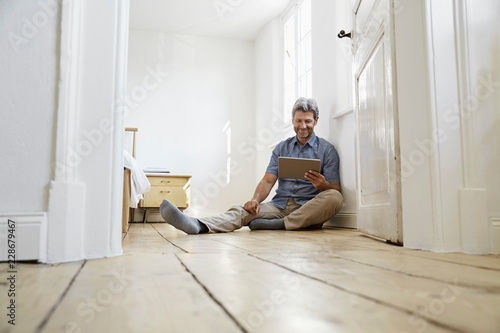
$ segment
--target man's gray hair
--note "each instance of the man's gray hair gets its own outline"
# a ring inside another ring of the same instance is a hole
[[[315,119],[317,119],[319,115],[319,110],[317,104],[315,100],[311,98],[300,97],[295,103],[292,110],[292,118],[294,117],[297,110],[307,112],[313,112],[314,118]]]

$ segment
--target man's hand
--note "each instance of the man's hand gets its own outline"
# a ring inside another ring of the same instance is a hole
[[[260,205],[258,201],[253,199],[244,204],[244,209],[250,213],[252,214],[256,214],[258,213],[260,209]]]
[[[314,187],[319,190],[322,191],[329,189],[333,188],[332,187],[330,183],[326,181],[325,177],[318,172],[313,170],[308,170],[310,171],[306,172],[304,177],[311,182]]]
[[[276,182],[278,178],[278,176],[267,172],[259,183],[251,200],[244,204],[244,209],[250,213],[256,215],[260,210],[260,204],[269,194],[272,188]]]

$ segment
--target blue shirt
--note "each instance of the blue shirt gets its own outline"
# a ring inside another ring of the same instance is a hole
[[[321,160],[321,168],[320,173],[325,177],[327,182],[340,182],[339,169],[339,156],[334,146],[327,141],[314,135],[302,147],[295,136],[287,139],[279,143],[274,149],[268,166],[266,172],[278,176],[278,157],[308,158]],[[278,178],[278,187],[275,195],[270,203],[282,209],[285,208],[289,198],[293,198],[296,203],[302,205],[317,195],[320,191],[313,186],[311,182],[307,180],[283,178]]]

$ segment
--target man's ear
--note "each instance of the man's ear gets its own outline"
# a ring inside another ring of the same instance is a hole
[[[319,118],[319,115],[318,117],[316,117],[314,126],[315,125],[316,126],[318,122]]]

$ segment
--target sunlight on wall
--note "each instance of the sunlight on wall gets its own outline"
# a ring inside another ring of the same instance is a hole
[[[231,175],[231,123],[229,120],[223,128],[222,131],[226,133],[227,141],[227,156],[226,175],[227,173],[226,183],[228,184],[230,183]]]

